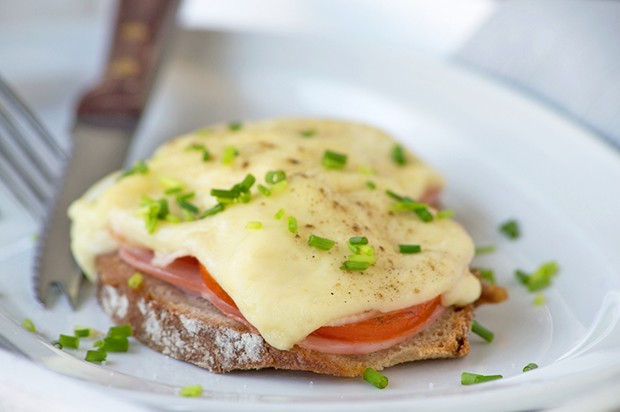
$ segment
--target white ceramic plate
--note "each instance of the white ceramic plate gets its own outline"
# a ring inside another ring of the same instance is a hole
[[[457,67],[397,51],[369,50],[358,45],[277,36],[187,32],[178,39],[172,64],[166,66],[131,157],[144,158],[160,140],[215,122],[289,115],[322,116],[358,120],[384,128],[440,170],[449,182],[443,199],[480,245],[496,244],[497,252],[477,259],[476,265],[493,268],[500,283],[510,290],[509,302],[479,309],[477,318],[496,333],[495,341],[489,345],[473,335],[471,355],[461,360],[418,362],[387,369],[390,386],[381,392],[358,379],[340,379],[310,374],[270,370],[216,375],[160,355],[136,343],[128,354],[111,354],[105,367],[81,362],[88,344],[78,351],[59,352],[46,344],[60,333],[71,333],[75,325],[86,325],[104,330],[111,324],[93,300],[91,287],[79,309],[73,313],[61,299],[49,310],[42,309],[33,298],[29,267],[37,226],[17,205],[5,203],[0,221],[0,325],[5,335],[35,361],[126,397],[167,409],[199,410],[208,407],[222,409],[292,410],[315,408],[369,410],[443,410],[459,408],[495,411],[547,407],[620,381],[620,253],[620,229],[616,215],[620,209],[620,191],[611,188],[620,181],[620,156],[595,138],[543,106]],[[557,261],[562,271],[547,291],[545,306],[534,306],[534,297],[515,281],[512,273],[518,268],[530,271],[549,259]],[[460,386],[460,373],[504,374],[504,379],[470,387]],[[524,236],[513,242],[498,234],[498,224],[515,217],[522,226]],[[201,399],[186,399],[176,396],[177,387],[199,383],[207,390]],[[17,325],[28,316],[38,327],[39,335],[28,334]],[[535,361],[541,368],[523,374],[523,365]]]

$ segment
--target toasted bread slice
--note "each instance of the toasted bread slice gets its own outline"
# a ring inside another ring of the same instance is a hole
[[[338,376],[359,376],[368,367],[380,370],[393,365],[417,360],[464,357],[469,351],[468,335],[473,317],[473,305],[457,308],[449,308],[427,329],[413,337],[391,348],[364,355],[344,355],[328,354],[295,346],[287,351],[278,350],[267,344],[261,336],[247,326],[223,314],[206,300],[146,275],[140,287],[134,290],[128,286],[128,279],[136,270],[123,262],[115,253],[98,256],[97,265],[100,276],[97,295],[102,308],[119,324],[132,324],[135,338],[157,351],[174,358],[194,364],[213,372],[224,372],[268,368],[307,371]]]

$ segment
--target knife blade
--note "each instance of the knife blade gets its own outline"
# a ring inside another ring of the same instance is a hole
[[[85,192],[93,183],[123,166],[134,133],[146,104],[166,40],[172,25],[179,0],[119,0],[113,38],[107,63],[101,82],[83,96],[77,106],[71,155],[65,167],[62,182],[47,217],[43,233],[38,244],[34,264],[35,295],[42,304],[47,305],[51,286],[58,286],[67,297],[73,308],[77,307],[82,275],[74,261],[70,249],[70,221],[67,215],[67,210],[71,203]]]

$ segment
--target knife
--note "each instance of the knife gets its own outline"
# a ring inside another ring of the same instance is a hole
[[[111,172],[122,168],[131,140],[147,101],[166,39],[173,24],[179,0],[119,0],[114,32],[106,67],[101,82],[82,97],[77,106],[73,137],[72,153],[65,167],[62,183],[46,219],[44,230],[37,247],[34,265],[35,294],[42,304],[47,305],[50,286],[58,286],[67,297],[73,309],[77,305],[82,275],[73,260],[70,249],[70,221],[67,215],[67,210],[72,201],[78,198],[95,182]]]

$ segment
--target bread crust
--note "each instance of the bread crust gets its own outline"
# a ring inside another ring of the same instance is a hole
[[[338,376],[359,376],[368,366],[378,370],[401,363],[417,360],[464,357],[470,350],[468,336],[473,316],[473,305],[457,308],[448,308],[428,329],[393,347],[368,354],[354,355],[328,354],[295,346],[287,351],[278,350],[267,344],[260,335],[247,326],[223,314],[203,298],[190,294],[145,274],[141,286],[134,290],[128,286],[128,279],[136,270],[121,260],[115,252],[97,257],[97,268],[100,275],[97,291],[97,297],[104,311],[118,324],[131,324],[136,339],[163,354],[188,362],[216,373],[267,368],[307,371]]]

